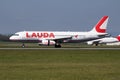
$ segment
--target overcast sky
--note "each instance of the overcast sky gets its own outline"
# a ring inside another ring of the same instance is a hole
[[[113,35],[117,35],[120,34],[120,0],[0,0],[0,33],[5,34],[10,33],[14,33],[18,31],[29,30],[39,30],[50,31],[48,30],[57,31],[88,31],[92,29],[93,27],[98,21],[102,16],[107,15],[109,16],[109,20],[108,27],[107,31],[111,34]]]

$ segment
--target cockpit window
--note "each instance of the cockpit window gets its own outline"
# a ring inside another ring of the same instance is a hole
[[[12,36],[19,36],[19,34],[15,34]]]

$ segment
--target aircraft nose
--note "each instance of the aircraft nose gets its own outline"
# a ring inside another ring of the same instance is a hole
[[[12,36],[8,39],[10,40],[14,40],[13,36]]]
[[[13,37],[9,37],[9,40],[13,39],[11,38]]]

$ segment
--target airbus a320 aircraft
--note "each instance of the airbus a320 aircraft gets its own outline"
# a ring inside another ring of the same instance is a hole
[[[88,41],[87,42],[88,45],[94,45],[94,43],[97,47],[99,45],[97,44],[102,44],[111,43],[120,42],[120,35],[116,36],[118,37],[107,37],[99,39]]]
[[[94,27],[91,31],[85,32],[71,32],[65,31],[67,32],[63,31],[24,31],[18,32],[11,36],[10,39],[10,40],[24,42],[22,43],[27,42],[38,42],[40,44],[46,45],[50,46],[48,45],[54,45],[57,49],[57,47],[61,47],[61,43],[70,42],[70,43],[77,42],[83,42],[91,40],[99,39],[99,38],[103,37],[109,33],[106,33],[106,31],[108,20],[108,16],[103,16],[100,20]]]

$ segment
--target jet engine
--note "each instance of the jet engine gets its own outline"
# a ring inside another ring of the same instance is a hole
[[[51,45],[55,45],[55,41],[47,40],[43,40],[37,44],[41,45],[50,46]]]

